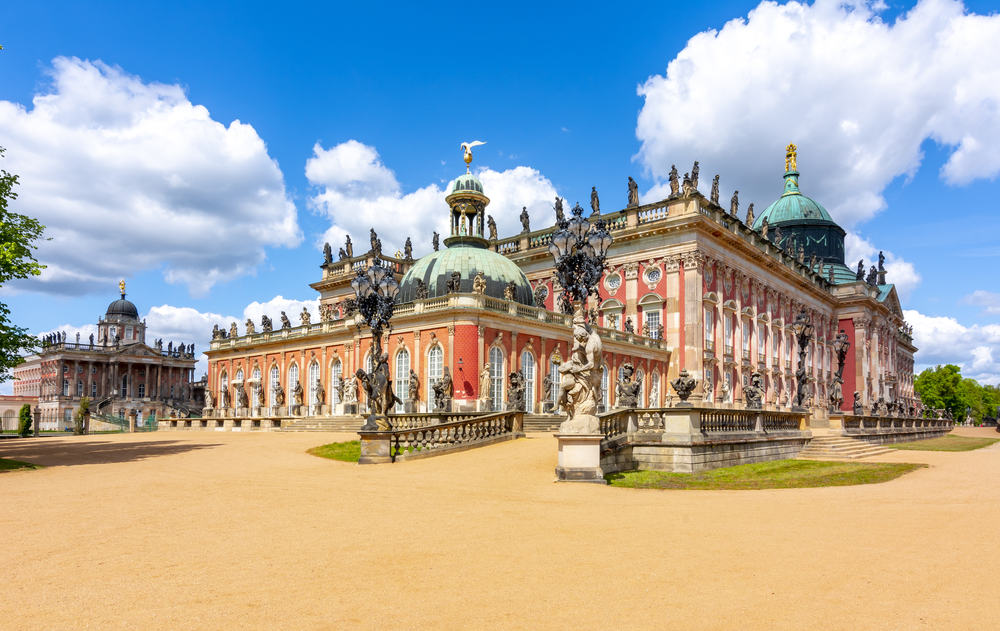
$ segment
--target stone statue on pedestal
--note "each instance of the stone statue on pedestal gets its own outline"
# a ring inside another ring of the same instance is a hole
[[[251,335],[255,333],[255,326],[253,321],[248,317],[245,323],[246,329],[246,334]]]
[[[224,410],[230,407],[230,395],[228,387],[221,387],[220,390],[220,398],[221,406]]]
[[[314,384],[314,399],[315,399],[313,403],[319,406],[325,404],[326,397],[326,393],[321,380],[317,378]]]
[[[342,401],[346,404],[356,404],[358,400],[357,381],[357,377],[349,376],[342,380]]]
[[[284,311],[281,311],[281,329],[291,329],[291,324],[289,319]]]
[[[556,221],[557,225],[566,219],[565,217],[562,198],[556,196],[554,206],[555,213],[556,217]]]
[[[497,226],[494,219],[493,219],[492,215],[488,215],[487,220],[487,224],[489,236],[489,240],[497,240]]]
[[[508,301],[514,301],[516,294],[516,285],[513,281],[509,281],[504,288],[504,299]]]
[[[855,390],[853,397],[853,414],[857,416],[863,415],[863,405],[861,401],[861,396],[859,392]]]
[[[751,375],[749,384],[744,387],[744,400],[747,409],[757,410],[762,409],[762,403],[764,390],[760,373],[755,371]]]
[[[262,315],[262,332],[271,332],[273,328],[272,320],[266,315]]]
[[[279,382],[274,384],[273,398],[272,405],[279,407],[284,405],[286,398],[284,389]]]
[[[592,216],[600,214],[600,206],[598,193],[596,190],[596,186],[592,186],[592,190],[591,194],[590,203],[592,210]]]
[[[671,384],[678,395],[682,402],[686,403],[688,398],[696,387],[696,380],[690,376],[687,370],[685,369],[680,371],[678,378],[672,381]]]
[[[371,374],[367,376],[361,368],[356,371],[356,376],[364,389],[368,398],[369,415],[367,421],[361,430],[370,431],[386,431],[392,428],[386,416],[396,403],[401,403],[393,392],[387,353],[383,353]]]
[[[239,336],[237,323],[235,321],[231,323],[229,334],[229,338],[235,338]]]
[[[522,226],[522,233],[530,232],[530,219],[526,207],[522,207],[522,210],[519,216],[519,219]]]
[[[638,185],[630,175],[628,178],[628,207],[639,206],[639,200]]]
[[[243,384],[241,383],[235,383],[234,387],[236,391],[236,407],[244,409],[249,407],[249,403],[247,394]]]
[[[641,382],[633,379],[635,372],[634,366],[630,363],[626,362],[622,367],[622,376],[617,381],[616,402],[618,408],[637,408],[641,387]]]
[[[479,376],[479,401],[487,405],[491,399],[490,390],[491,392],[491,379],[489,364],[483,366]]]
[[[624,331],[627,333],[635,333],[635,329],[632,320],[631,316],[626,317],[624,324]]]
[[[432,237],[432,246],[434,252],[439,251],[439,234],[434,230]]]
[[[416,279],[415,298],[417,300],[422,300],[428,298],[428,288],[424,281],[418,278]]]
[[[525,411],[526,407],[525,394],[526,383],[523,374],[519,371],[510,372],[508,379],[508,404],[507,409],[511,411]]]
[[[672,165],[669,173],[669,177],[670,197],[678,196],[679,192],[679,183],[678,172],[675,165]]]
[[[206,409],[210,409],[214,408],[214,402],[212,393],[210,389],[206,387],[204,397],[204,406]]]
[[[746,219],[745,223],[748,227],[752,226],[755,220],[754,207],[754,203],[751,202],[747,209]]]
[[[324,264],[328,264],[332,263],[332,249],[329,243],[325,242],[323,247],[324,259]]]
[[[560,377],[558,405],[569,413],[568,419],[561,424],[560,432],[564,434],[599,434],[599,420],[596,415],[603,371],[602,341],[596,331],[587,324],[581,307],[576,307],[573,319],[573,345],[569,359],[561,364],[558,369]]]
[[[739,201],[738,196],[738,190],[736,190],[731,198],[730,213],[734,217],[738,216]]]
[[[719,204],[719,181],[720,177],[717,173],[713,179],[712,186],[710,194],[710,201],[715,204]]]
[[[311,315],[307,307],[303,307],[303,309],[300,315],[300,319],[301,325],[311,325]]]
[[[412,242],[410,237],[407,237],[404,246],[404,260],[409,261],[413,261],[412,248]]]
[[[434,396],[434,407],[435,411],[450,411],[450,406],[453,393],[453,384],[450,369],[446,366],[444,369],[444,374],[440,380],[433,384],[432,389]]]
[[[292,401],[293,405],[297,406],[301,406],[303,403],[303,390],[300,383],[297,379],[293,385],[292,392]]]
[[[486,281],[484,276],[481,272],[477,272],[473,280],[473,289],[474,293],[479,294],[484,294],[486,289]]]
[[[418,376],[412,368],[410,371],[407,396],[409,402],[414,403],[419,400],[419,388],[420,384]]]
[[[691,186],[692,191],[697,191],[699,182],[699,178],[700,170],[699,162],[696,160],[693,165],[690,178]]]

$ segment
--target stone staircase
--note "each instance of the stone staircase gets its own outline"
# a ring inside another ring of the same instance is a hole
[[[557,431],[562,421],[565,420],[565,415],[532,415],[526,414],[523,418],[523,430],[525,433],[534,432],[542,432],[551,433]]]
[[[360,416],[338,416],[336,417],[298,417],[291,419],[282,419],[282,431],[312,431],[335,432],[357,432],[366,421]]]
[[[888,448],[843,436],[833,435],[820,435],[813,437],[797,456],[798,459],[813,460],[848,460],[880,455],[893,451]]]

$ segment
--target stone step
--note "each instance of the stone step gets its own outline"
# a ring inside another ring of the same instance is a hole
[[[557,431],[560,425],[565,418],[563,416],[549,415],[531,415],[525,414],[523,421],[523,429],[526,433],[531,432],[544,432],[549,433]]]
[[[869,444],[863,441],[841,436],[818,436],[813,438],[799,454],[796,458],[812,460],[837,459],[855,459],[885,454],[892,450],[878,445]]]

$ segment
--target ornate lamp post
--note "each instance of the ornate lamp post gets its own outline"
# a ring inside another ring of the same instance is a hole
[[[571,306],[573,317],[573,346],[569,359],[560,365],[559,405],[569,413],[569,418],[561,424],[560,433],[595,435],[600,431],[596,415],[603,368],[602,343],[597,333],[589,324],[586,317],[586,301],[599,281],[604,270],[607,251],[613,239],[600,218],[593,226],[584,216],[582,207],[578,204],[572,209],[570,219],[561,221],[549,247],[555,262],[557,280],[564,289],[564,309]]]
[[[814,335],[814,328],[806,311],[802,309],[796,317],[791,327],[799,345],[798,362],[796,373],[797,384],[796,403],[795,407],[803,409],[810,377],[806,373],[805,361],[807,348]]]
[[[367,373],[362,369],[358,369],[355,375],[367,395],[369,414],[366,424],[361,429],[365,431],[388,430],[391,426],[385,416],[397,401],[392,389],[387,355],[382,351],[382,336],[384,331],[389,328],[395,305],[395,300],[399,287],[392,270],[384,266],[381,259],[377,258],[367,269],[359,271],[351,284],[356,299],[359,330],[364,324],[370,329],[373,343],[372,353],[373,368],[371,373]]]

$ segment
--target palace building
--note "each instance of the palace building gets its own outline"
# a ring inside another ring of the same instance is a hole
[[[135,411],[142,421],[151,422],[167,416],[186,416],[200,411],[203,394],[192,381],[195,362],[194,345],[168,343],[166,349],[160,339],[151,346],[146,344],[146,322],[139,319],[136,306],[126,298],[124,280],[120,284],[120,298],[110,303],[104,316],[98,319],[98,335],[82,341],[78,335],[70,341],[65,333],[54,333],[43,338],[41,352],[27,357],[14,370],[14,396],[36,398],[41,420],[39,428],[45,430],[71,429],[75,412],[84,396],[91,400],[90,409],[94,413],[124,417]]]
[[[600,404],[606,410],[617,406],[616,382],[623,373],[633,372],[640,384],[639,407],[668,406],[672,392],[668,385],[683,369],[699,380],[692,400],[716,407],[743,407],[743,388],[755,372],[762,377],[765,407],[785,409],[793,404],[798,353],[791,326],[797,314],[806,312],[815,331],[805,356],[812,424],[826,423],[838,360],[832,344],[842,330],[850,343],[843,370],[843,410],[851,411],[855,394],[866,411],[885,403],[918,408],[913,389],[913,356],[916,351],[893,284],[887,283],[883,264],[853,271],[844,262],[844,232],[821,205],[800,192],[796,148],[789,144],[780,196],[760,214],[739,217],[736,196],[725,209],[718,201],[718,175],[707,197],[699,191],[698,164],[681,180],[673,169],[668,198],[641,205],[635,192],[624,209],[602,214],[594,191],[589,221],[602,221],[613,236],[606,269],[587,311],[604,340],[605,367]],[[341,415],[357,399],[350,376],[372,365],[370,332],[355,323],[351,282],[359,271],[381,259],[401,280],[391,331],[384,336],[400,410],[432,411],[434,383],[453,380],[452,411],[498,410],[510,405],[510,384],[523,381],[525,411],[536,414],[555,413],[557,367],[569,350],[570,318],[558,309],[562,289],[555,281],[550,245],[555,226],[529,230],[504,238],[498,238],[481,181],[468,169],[450,185],[444,208],[451,214],[450,233],[441,249],[415,260],[408,255],[385,256],[373,229],[370,251],[355,257],[350,243],[335,262],[327,246],[320,279],[309,285],[319,293],[321,321],[313,324],[305,312],[301,325],[271,330],[269,319],[259,332],[253,322],[242,336],[235,324],[214,334],[209,352],[207,416],[219,427],[242,426],[242,419],[257,419],[251,427],[295,426],[299,417]]]

